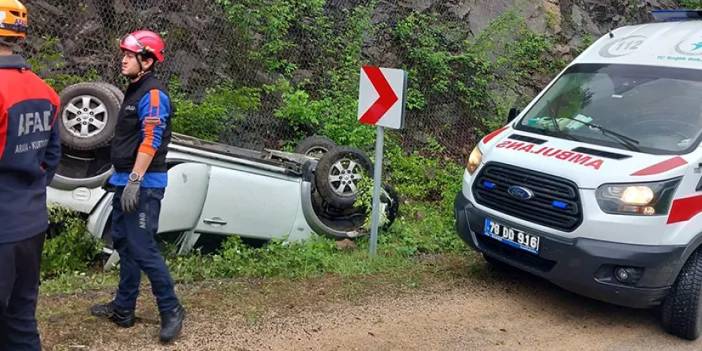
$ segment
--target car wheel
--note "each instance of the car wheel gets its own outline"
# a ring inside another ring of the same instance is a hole
[[[72,150],[67,148],[63,150],[63,154],[55,175],[50,186],[57,189],[66,190],[72,190],[81,187],[94,188],[102,186],[112,174],[112,170],[109,155],[109,148],[102,148],[88,151]]]
[[[315,180],[317,189],[324,200],[331,205],[338,208],[346,208],[353,207],[358,189],[357,187],[361,179],[371,174],[371,160],[361,151],[355,148],[341,147],[332,150],[325,155],[320,159],[315,172]]]
[[[122,90],[116,86],[106,82],[96,82],[94,83],[99,84],[105,87],[112,92],[115,97],[117,97],[117,98],[121,105],[124,99],[124,95]]]
[[[73,149],[80,150],[92,150],[109,144],[114,134],[121,102],[112,90],[103,83],[80,83],[66,87],[60,94],[61,102],[61,108],[59,116],[59,130],[61,138],[63,144]]]
[[[698,250],[690,257],[683,267],[676,280],[669,294],[663,302],[662,311],[662,322],[665,329],[670,333],[685,339],[692,340],[699,338],[702,326],[702,251]]]
[[[112,237],[112,216],[110,215],[103,230],[102,239],[104,247],[110,250],[114,250],[114,245]]]
[[[334,207],[327,203],[316,190],[312,195],[312,203],[316,216],[327,226],[339,231],[355,231],[364,226],[367,215],[364,208],[351,207],[342,209]]]
[[[337,146],[333,141],[325,137],[319,136],[311,136],[302,140],[297,146],[294,150],[295,153],[302,154],[317,159],[319,159],[331,150]]]
[[[382,201],[387,203],[386,210],[385,209],[386,217],[386,221],[383,225],[383,229],[388,229],[394,222],[399,214],[399,197],[396,191],[392,186],[386,184],[383,186],[384,190],[384,195],[386,195],[387,199],[382,199]]]

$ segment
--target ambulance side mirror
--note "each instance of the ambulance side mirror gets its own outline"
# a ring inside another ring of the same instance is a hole
[[[507,119],[507,123],[511,122],[512,121],[519,115],[520,111],[520,110],[514,107],[511,107],[508,113]]]

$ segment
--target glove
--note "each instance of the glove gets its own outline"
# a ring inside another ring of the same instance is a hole
[[[124,212],[132,212],[136,210],[138,206],[140,189],[141,181],[133,181],[129,180],[122,193],[121,198],[121,207]]]

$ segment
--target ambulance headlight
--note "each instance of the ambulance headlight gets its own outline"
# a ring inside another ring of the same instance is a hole
[[[482,160],[482,153],[477,146],[476,146],[470,154],[466,168],[469,174],[472,176],[479,166]]]
[[[596,192],[596,198],[601,209],[606,213],[612,214],[633,215],[650,216],[667,214],[676,189],[680,182],[680,178],[658,182],[646,183],[616,184],[606,184],[599,187]]]

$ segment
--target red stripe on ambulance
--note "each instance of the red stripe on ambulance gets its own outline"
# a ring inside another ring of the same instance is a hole
[[[670,212],[667,222],[669,224],[688,221],[696,215],[702,212],[702,195],[685,198],[677,199],[673,201]]]
[[[633,176],[644,176],[657,174],[666,172],[673,169],[687,164],[687,161],[681,157],[678,156],[640,170],[630,175]]]
[[[604,160],[576,152],[545,146],[540,146],[536,144],[506,140],[499,143],[494,147],[501,148],[549,157],[555,158],[563,161],[581,165],[585,167],[591,167],[594,169],[599,170],[603,164]]]
[[[509,127],[507,126],[506,126],[492,132],[487,135],[482,139],[482,143],[485,144],[487,143],[497,136]]]

